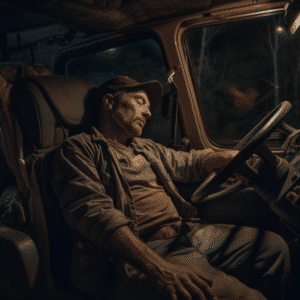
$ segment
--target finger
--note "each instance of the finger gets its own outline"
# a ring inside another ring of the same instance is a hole
[[[178,294],[182,296],[183,297],[179,297],[179,299],[191,300],[195,299],[191,296],[197,291],[195,290],[191,293],[189,292],[183,284],[181,284],[177,287],[178,289]],[[198,289],[197,288],[193,283],[189,282],[189,286],[195,286],[192,288],[194,288]]]
[[[186,290],[189,295],[187,298],[188,299],[199,300],[206,299],[205,295],[202,290],[202,288],[198,286],[191,281],[187,282],[186,281],[185,286]],[[192,298],[189,298],[190,297]]]
[[[199,292],[199,299],[207,298],[208,296],[209,300],[213,294],[214,295],[216,296],[212,288],[208,282],[200,275],[199,274],[195,274],[192,279],[194,283],[197,287]]]
[[[237,180],[242,182],[243,184],[247,185],[249,182],[249,180],[243,176],[237,173],[234,174]]]
[[[169,299],[174,300],[178,300],[177,294],[176,292],[176,288],[172,285],[168,285],[166,286],[165,287],[165,292],[168,300]]]

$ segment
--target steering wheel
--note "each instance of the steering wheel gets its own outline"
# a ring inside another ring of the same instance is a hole
[[[222,195],[227,195],[237,188],[235,187],[230,187],[223,191],[207,196],[216,189],[231,176],[235,173],[240,173],[249,179],[254,181],[257,179],[258,175],[253,168],[249,167],[245,162],[249,159],[251,155],[255,153],[259,155],[261,159],[271,166],[276,166],[277,162],[277,157],[263,143],[277,127],[279,125],[290,110],[292,106],[290,102],[284,101],[276,107],[265,117],[236,145],[235,149],[241,151],[222,169],[218,173],[212,172],[193,194],[190,200],[194,203],[197,204],[218,198]]]

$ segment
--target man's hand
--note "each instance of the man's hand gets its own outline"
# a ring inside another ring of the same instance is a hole
[[[152,282],[155,288],[165,295],[167,299],[176,300],[182,299],[191,300],[211,299],[212,291],[208,283],[203,279],[204,270],[201,275],[201,273],[198,269],[194,268],[190,265],[188,267],[184,265],[171,264],[171,263],[164,261],[160,266],[158,272],[153,272],[148,275]]]
[[[108,250],[122,261],[128,263],[148,277],[154,289],[162,293],[162,299],[175,300],[201,300],[214,299],[215,294],[210,286],[210,281],[205,277],[206,270],[201,270],[189,264],[189,266],[170,263],[165,260],[136,237],[127,226],[123,226],[114,231],[107,239],[105,245]]]
[[[208,175],[214,171],[217,172],[223,168],[238,154],[238,150],[225,150],[227,151],[213,152],[212,152],[206,155],[203,160],[204,167]]]

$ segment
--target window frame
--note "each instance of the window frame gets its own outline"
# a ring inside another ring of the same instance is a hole
[[[53,74],[64,75],[66,74],[66,68],[68,60],[73,59],[79,58],[79,57],[118,47],[137,42],[144,40],[151,39],[155,40],[160,46],[162,55],[167,69],[169,68],[168,61],[164,52],[161,41],[159,37],[155,32],[145,28],[136,30],[125,33],[102,35],[95,36],[95,37],[92,41],[88,41],[75,46],[64,49],[58,53],[55,60],[53,64]]]
[[[214,150],[227,149],[233,148],[236,144],[236,143],[221,144],[212,138],[210,136],[206,119],[205,110],[204,110],[199,89],[197,85],[193,67],[193,61],[191,57],[191,49],[189,49],[187,34],[188,31],[196,28],[201,28],[248,20],[252,19],[277,15],[283,15],[285,11],[282,3],[274,3],[274,7],[267,6],[265,9],[254,10],[250,12],[246,9],[240,9],[238,13],[232,10],[222,11],[222,15],[217,13],[206,18],[192,18],[182,23],[178,35],[178,43],[180,53],[184,58],[186,65],[184,69],[191,85],[190,89],[191,91],[190,96],[193,107],[196,111],[197,118],[196,123],[201,129],[201,140],[204,148],[213,148]],[[277,153],[281,153],[282,149],[279,147],[270,146],[273,152]]]

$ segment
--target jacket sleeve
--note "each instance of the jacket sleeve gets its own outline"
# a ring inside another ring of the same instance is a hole
[[[53,162],[53,169],[52,186],[57,197],[66,222],[70,227],[89,239],[101,248],[105,240],[113,231],[122,226],[126,225],[132,227],[132,220],[126,217],[123,212],[115,208],[113,200],[107,194],[105,188],[100,179],[97,168],[101,168],[101,163],[99,145],[96,145],[81,137],[77,137],[68,140],[60,147],[55,155]]]
[[[170,176],[173,181],[178,181],[187,183],[198,182],[203,181],[208,175],[206,172],[204,165],[205,161],[205,156],[210,153],[215,151],[211,150],[213,149],[197,150],[192,149],[190,152],[177,151],[173,149],[165,147],[163,145],[153,142],[153,145],[155,145],[157,155],[158,155],[164,167]]]

